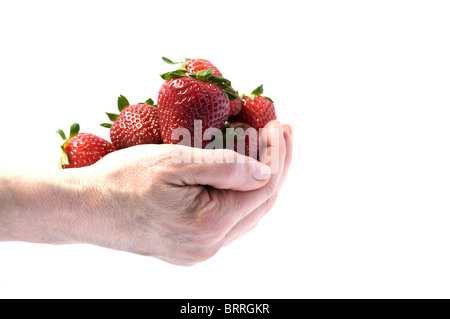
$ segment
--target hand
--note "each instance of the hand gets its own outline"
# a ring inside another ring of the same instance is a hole
[[[107,156],[94,165],[86,168],[66,170],[59,172],[63,182],[59,181],[57,206],[48,205],[38,213],[40,222],[27,225],[29,238],[21,238],[26,241],[60,243],[87,243],[124,251],[156,257],[173,264],[190,265],[210,258],[222,247],[229,244],[256,226],[259,221],[272,207],[286,176],[292,157],[292,137],[290,125],[282,127],[276,120],[267,125],[268,133],[266,137],[268,155],[279,154],[267,164],[278,163],[274,174],[260,174],[265,171],[269,173],[268,166],[229,150],[199,150],[176,145],[141,145],[115,152]],[[172,158],[174,153],[187,150],[191,153],[198,152],[205,157],[214,154],[223,158],[224,162],[176,163]],[[266,161],[270,158],[265,156],[261,160]],[[51,193],[44,198],[52,198]]]

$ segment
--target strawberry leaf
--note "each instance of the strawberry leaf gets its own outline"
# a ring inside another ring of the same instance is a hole
[[[171,60],[165,57],[162,57],[163,61],[169,64],[174,65],[184,63],[182,62],[174,62]]]
[[[274,101],[270,98],[266,96],[263,97],[268,100],[273,104],[274,104]]]
[[[99,125],[106,128],[109,128],[109,130],[112,126],[112,124],[110,123],[103,123]]]
[[[206,69],[198,72],[190,73],[186,73],[181,70],[172,71],[161,75],[164,80],[168,80],[174,78],[186,77],[187,76],[206,83],[210,83],[214,84],[218,86],[227,94],[228,98],[232,101],[236,100],[238,97],[237,93],[231,88],[231,81],[225,78],[213,75],[215,70],[211,69]]]
[[[262,96],[263,93],[264,92],[263,85],[262,85],[257,88],[249,95],[242,94],[241,99],[245,97],[247,97],[253,100],[254,100],[256,95],[258,95],[263,97],[268,100],[273,104],[274,103],[272,99],[266,96]]]
[[[129,101],[122,95],[120,95],[118,99],[118,103],[117,101],[119,112],[123,112],[121,111],[126,107],[130,105]]]
[[[161,76],[164,80],[168,80],[173,78],[177,78],[186,76],[186,75],[183,71],[177,70],[176,71],[168,72],[164,74],[161,75]]]
[[[209,76],[209,82],[216,84],[217,83],[223,83],[229,86],[231,86],[231,81],[222,77],[217,76],[213,75]]]
[[[63,130],[60,129],[55,132],[60,135],[64,142],[61,146],[61,148],[64,152],[65,147],[69,140],[79,133],[80,129],[80,125],[77,123],[73,123],[70,129],[70,133],[69,138],[68,140]]]
[[[71,127],[70,129],[70,133],[69,140],[73,138],[73,137],[79,133],[80,129],[80,125],[78,123],[74,123]]]
[[[167,63],[172,65],[176,65],[178,64],[180,65],[176,71],[188,72],[187,71],[185,64],[185,63],[191,59],[186,58],[185,61],[185,62],[174,62],[171,60],[165,57],[162,57],[163,61]]]
[[[225,78],[213,75],[215,70],[211,69],[207,69],[198,72],[192,73],[187,74],[188,76],[206,83],[210,83],[214,84],[218,86],[227,94],[228,98],[232,101],[236,100],[238,97],[237,93],[230,87],[231,85],[231,81]]]
[[[205,69],[200,71],[188,74],[191,77],[196,78],[200,78],[204,77],[207,78],[213,75],[214,74],[214,70],[212,69]]]
[[[119,116],[118,114],[111,113],[105,112],[110,120],[113,122],[115,122]]]
[[[145,101],[145,105],[146,104],[150,105],[155,106],[155,105],[154,101],[150,98],[149,99]]]
[[[150,98],[144,102],[141,102],[137,103],[138,105],[141,104],[145,104],[150,105],[156,107],[157,107],[157,106],[151,98]]]
[[[67,139],[65,134],[63,130],[60,129],[55,132],[58,133],[65,142]]]
[[[230,101],[234,101],[238,98],[238,94],[230,87],[223,83],[220,83],[215,85],[219,86],[228,97]]]
[[[260,86],[254,90],[251,94],[254,95],[262,95],[264,91],[263,86],[262,84],[261,86]]]

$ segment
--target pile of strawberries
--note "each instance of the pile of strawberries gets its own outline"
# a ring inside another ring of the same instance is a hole
[[[259,145],[259,129],[264,127],[268,122],[277,118],[272,100],[263,96],[263,86],[258,87],[249,95],[239,96],[229,80],[223,77],[219,69],[210,62],[202,59],[187,59],[183,62],[175,62],[163,57],[166,63],[179,66],[176,70],[160,75],[165,81],[159,90],[157,106],[151,98],[144,102],[132,105],[121,95],[118,99],[118,113],[106,113],[112,123],[104,123],[100,125],[109,129],[111,142],[89,133],[80,133],[80,126],[76,123],[71,126],[69,139],[61,129],[57,131],[64,140],[59,166],[63,169],[90,166],[111,152],[141,144],[176,144],[182,142],[179,132],[188,132],[188,146],[205,148],[229,148],[257,159],[257,149],[252,151],[251,145]],[[193,138],[197,136],[206,137],[208,129],[217,129],[224,133],[222,140],[218,141],[216,136],[201,139],[200,143]],[[238,139],[245,140],[245,148],[236,148]],[[186,135],[182,143],[186,144]]]

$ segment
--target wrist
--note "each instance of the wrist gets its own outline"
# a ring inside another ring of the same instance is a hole
[[[0,166],[0,241],[5,241],[9,240],[10,236],[10,219],[12,208],[12,200],[10,191],[8,185],[8,179],[6,170]]]
[[[70,235],[70,228],[79,207],[76,202],[81,195],[79,182],[74,178],[73,174],[67,174],[61,171],[28,171],[23,168],[18,169],[10,168],[1,170],[0,195],[1,204],[0,211],[0,241],[19,241],[39,243],[63,244],[75,241]]]

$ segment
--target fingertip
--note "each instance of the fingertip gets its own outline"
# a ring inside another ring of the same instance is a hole
[[[267,182],[269,179],[271,175],[270,167],[260,162],[256,161],[250,163],[250,165],[251,175],[253,179],[259,182]]]
[[[286,144],[287,152],[290,153],[292,152],[293,140],[293,129],[291,125],[285,124],[287,125],[283,125],[284,137]]]
[[[265,126],[267,128],[275,127],[276,128],[281,128],[281,123],[277,120],[272,120],[268,122]]]
[[[292,126],[288,124],[285,124],[281,127],[283,127],[283,130],[285,134],[285,136],[288,135],[290,137],[294,136],[293,135],[293,128]]]

